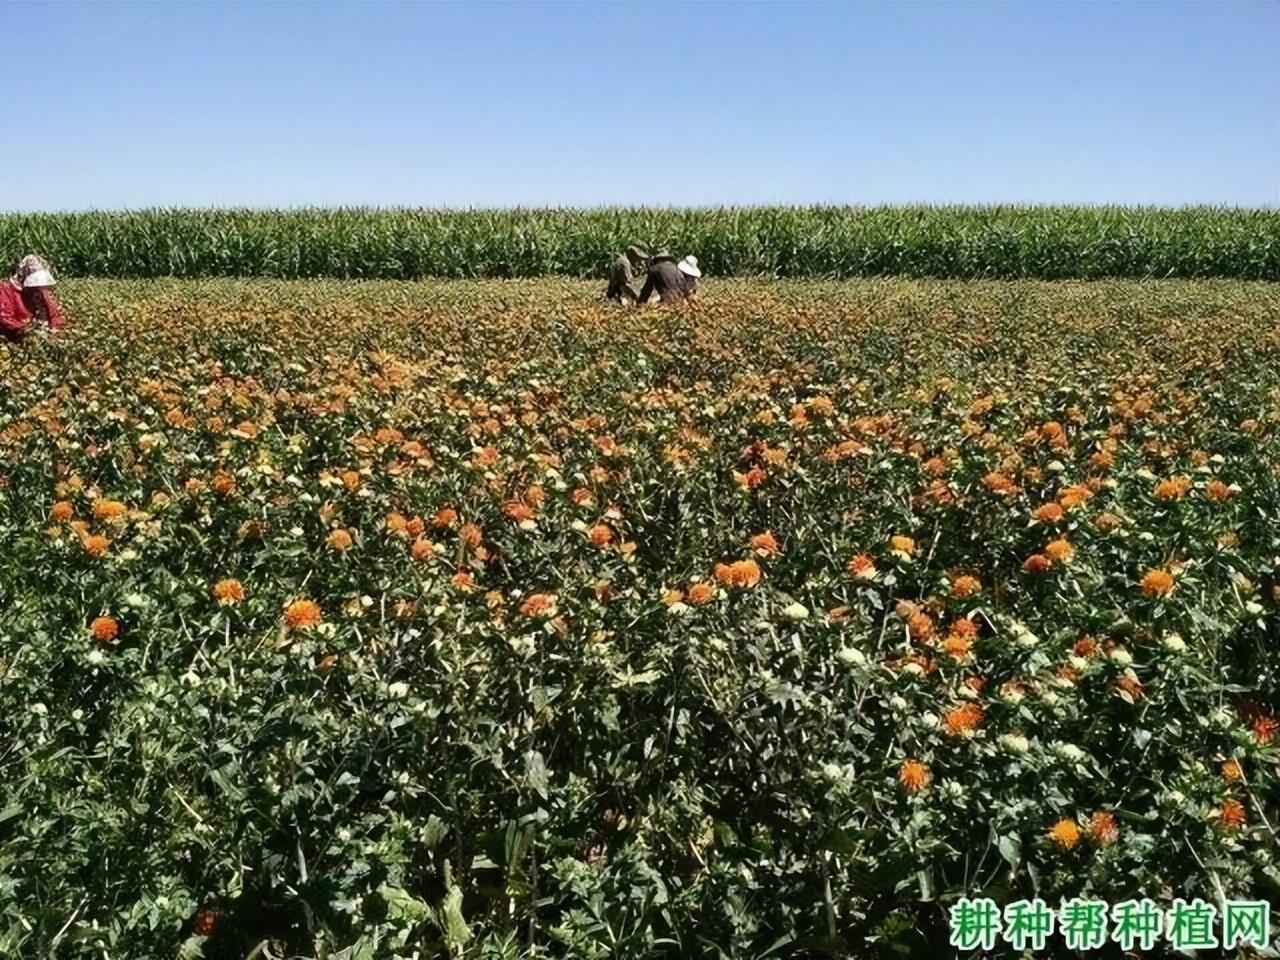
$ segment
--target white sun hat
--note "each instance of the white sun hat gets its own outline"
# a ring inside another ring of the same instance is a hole
[[[23,288],[39,288],[56,286],[56,282],[49,270],[45,269],[37,269],[26,276],[23,282]]]
[[[678,263],[678,269],[683,273],[694,278],[701,277],[702,273],[698,266],[697,257],[690,255]]]

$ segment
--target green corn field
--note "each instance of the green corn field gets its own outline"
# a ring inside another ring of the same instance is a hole
[[[31,250],[47,256],[63,276],[140,277],[272,276],[403,279],[530,277],[548,275],[602,277],[612,254],[635,241],[697,255],[712,275],[833,278],[884,275],[948,278],[1227,277],[1280,281],[1280,210],[1222,208],[953,206],[941,207],[814,207],[693,209],[532,209],[451,211],[416,209],[166,210],[66,213],[0,214],[0,246],[11,259]]]

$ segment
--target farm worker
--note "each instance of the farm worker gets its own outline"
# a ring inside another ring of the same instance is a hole
[[[40,319],[51,331],[62,327],[63,316],[53,289],[56,283],[46,263],[35,255],[28,255],[19,262],[13,275],[0,286],[0,333],[12,338],[29,331],[33,319]]]
[[[624,305],[630,305],[638,300],[637,278],[636,274],[643,263],[649,259],[648,252],[638,245],[632,245],[612,263],[606,298],[619,301]]]
[[[677,265],[678,269],[686,276],[689,289],[687,296],[691,298],[696,296],[697,292],[697,281],[702,275],[697,258],[692,255],[688,255]]]
[[[696,295],[696,280],[701,274],[695,257],[688,257],[678,263],[664,251],[654,257],[650,264],[645,284],[639,295],[639,302],[643,304],[652,302],[652,298],[655,294],[662,303],[678,302]]]

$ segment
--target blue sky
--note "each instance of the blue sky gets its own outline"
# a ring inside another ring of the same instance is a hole
[[[8,130],[0,142],[0,209],[71,209],[177,205],[275,206],[355,204],[455,206],[845,202],[1074,202],[1280,204],[1280,2],[789,3],[415,4],[349,3],[7,4],[0,39],[0,109]]]

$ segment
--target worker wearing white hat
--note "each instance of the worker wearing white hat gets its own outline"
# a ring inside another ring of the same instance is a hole
[[[56,281],[47,263],[35,254],[29,254],[19,261],[12,276],[0,291],[0,332],[10,337],[19,336],[32,328],[34,321],[40,321],[47,330],[56,330],[63,325],[63,314],[53,290]]]
[[[694,298],[697,292],[697,280],[702,274],[696,257],[691,255],[676,263],[664,250],[655,255],[651,261],[645,285],[637,301],[643,305],[657,300],[668,303]]]

